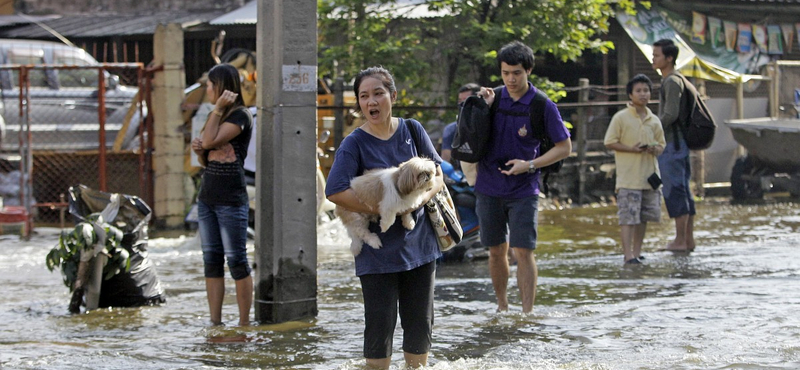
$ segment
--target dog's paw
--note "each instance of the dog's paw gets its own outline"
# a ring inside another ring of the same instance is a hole
[[[374,234],[369,234],[365,239],[364,241],[373,248],[375,249],[379,249],[382,247],[382,243],[380,239],[377,235],[373,233]]]
[[[360,240],[356,241],[357,240],[353,240],[351,243],[350,249],[351,251],[354,256],[358,256],[360,254],[362,246],[362,244]]]
[[[380,224],[382,234],[383,233],[387,232],[392,225],[394,224],[395,218],[393,217],[381,217]]]
[[[415,220],[411,217],[403,217],[402,220],[403,221],[402,223],[404,227],[408,230],[413,230],[416,224]]]

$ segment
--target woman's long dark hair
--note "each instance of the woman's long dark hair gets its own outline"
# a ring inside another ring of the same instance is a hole
[[[241,78],[238,70],[234,66],[225,63],[219,64],[211,68],[208,73],[208,80],[213,83],[218,97],[226,90],[238,94],[234,102],[223,114],[223,119],[227,117],[232,111],[244,106],[241,88]]]

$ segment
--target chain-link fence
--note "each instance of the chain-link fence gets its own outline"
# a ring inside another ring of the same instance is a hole
[[[66,65],[0,65],[0,114],[2,118],[2,133],[0,174],[1,194],[6,205],[25,205],[37,223],[50,223],[63,222],[63,208],[67,206],[64,197],[70,186],[81,184],[104,191],[134,195],[147,199],[147,168],[145,158],[146,134],[142,117],[146,117],[146,106],[137,86],[143,85],[143,66],[138,63],[125,63],[84,66]]]

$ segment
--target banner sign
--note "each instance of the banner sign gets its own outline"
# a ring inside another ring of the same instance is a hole
[[[637,14],[632,16],[622,12],[618,13],[616,18],[647,58],[652,61],[652,44],[659,39],[672,39],[680,49],[676,66],[686,75],[729,83],[736,79],[736,75],[761,74],[761,67],[769,63],[769,55],[752,42],[752,24],[737,24],[723,20],[721,27],[718,20],[694,12],[691,19],[654,5],[649,10],[637,5]],[[707,25],[714,30],[700,30],[700,25]]]

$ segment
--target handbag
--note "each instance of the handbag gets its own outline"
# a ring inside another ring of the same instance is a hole
[[[463,231],[457,216],[455,207],[449,192],[444,186],[425,206],[425,211],[432,226],[435,231],[440,251],[444,252],[456,246],[461,240],[463,236]]]
[[[461,240],[463,236],[463,230],[458,219],[457,212],[450,194],[446,187],[443,187],[435,196],[425,204],[425,212],[435,232],[440,251],[444,252],[456,246]],[[416,148],[419,148],[419,140],[416,132],[409,120],[405,120],[405,124],[412,136]]]

